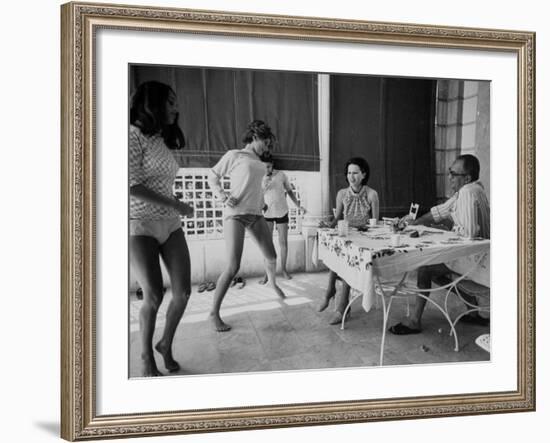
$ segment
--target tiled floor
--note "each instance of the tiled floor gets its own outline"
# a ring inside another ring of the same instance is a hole
[[[382,310],[374,308],[367,314],[357,300],[352,308],[352,314],[344,330],[328,324],[328,319],[333,310],[333,304],[323,313],[316,312],[326,286],[327,273],[294,274],[292,280],[279,280],[288,298],[282,301],[268,288],[258,283],[259,278],[248,278],[243,289],[230,288],[224,300],[221,313],[223,319],[232,326],[231,332],[217,333],[207,319],[212,300],[213,292],[198,293],[194,285],[191,298],[174,340],[174,356],[182,368],[178,375],[290,370],[322,368],[357,367],[378,365],[382,327]],[[439,312],[428,304],[423,320],[423,332],[417,335],[403,336],[386,335],[384,365],[398,365],[490,360],[490,354],[474,343],[477,336],[490,332],[488,327],[458,324],[460,351],[455,353],[453,340],[449,335],[449,326]],[[138,315],[140,303],[132,293],[130,297],[130,350],[129,367],[130,377],[140,376],[140,345]],[[393,301],[389,324],[396,323],[406,312],[406,301]],[[160,337],[164,323],[164,314],[170,295],[169,290],[159,311],[155,341]],[[463,307],[453,298],[451,312],[459,313]],[[161,357],[157,354],[157,366],[166,374]]]

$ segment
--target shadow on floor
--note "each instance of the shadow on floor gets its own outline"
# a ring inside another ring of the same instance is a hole
[[[60,427],[59,423],[55,422],[35,422],[34,424],[36,428],[41,429],[44,431],[48,434],[56,436],[60,436]]]
[[[359,300],[353,303],[351,317],[342,331],[339,325],[328,325],[328,319],[334,310],[334,302],[321,314],[317,309],[326,287],[327,273],[303,273],[294,275],[292,280],[281,280],[280,284],[288,298],[282,301],[268,288],[258,283],[259,278],[250,278],[242,289],[230,288],[224,300],[221,313],[223,319],[232,326],[231,332],[217,333],[207,319],[214,292],[198,292],[195,286],[186,311],[176,333],[173,349],[174,355],[182,367],[181,371],[171,375],[190,375],[227,373],[377,366],[379,362],[382,331],[382,310],[376,307],[365,313]],[[489,328],[459,323],[456,328],[459,340],[459,352],[454,352],[454,340],[449,335],[449,325],[438,310],[428,304],[423,319],[423,332],[417,335],[401,336],[386,334],[384,366],[398,365],[488,361],[491,355],[474,343],[479,335],[489,332]],[[140,377],[140,343],[138,317],[140,302],[132,294],[130,302],[130,338],[129,377]],[[392,307],[388,324],[393,324],[407,314],[406,300],[395,300]],[[155,340],[159,338],[163,328],[165,311],[170,296],[169,291],[159,311]],[[450,308],[452,318],[463,310],[463,306],[452,297]],[[161,358],[157,354],[157,366],[165,373]]]

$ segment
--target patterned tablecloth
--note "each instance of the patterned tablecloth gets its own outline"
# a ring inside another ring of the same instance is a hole
[[[490,286],[489,280],[490,256],[490,239],[469,239],[458,237],[455,233],[421,226],[409,226],[401,234],[401,243],[398,247],[391,246],[392,236],[388,226],[380,225],[376,227],[369,227],[367,232],[360,232],[351,228],[347,236],[339,236],[337,230],[324,228],[318,229],[318,259],[322,260],[328,268],[334,271],[354,289],[360,291],[363,295],[362,306],[368,312],[375,301],[375,292],[374,283],[376,274],[382,281],[398,279],[405,273],[430,264],[444,263],[457,272],[463,274],[472,270],[476,262],[481,259],[476,269],[468,274],[468,278],[486,286]],[[417,232],[419,237],[411,237],[412,232]]]

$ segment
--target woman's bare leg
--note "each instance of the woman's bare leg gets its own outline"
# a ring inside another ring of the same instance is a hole
[[[159,247],[158,242],[154,238],[146,236],[130,236],[129,240],[130,252],[130,261],[132,269],[143,292],[143,299],[139,315],[141,340],[142,350],[141,354],[142,364],[142,375],[146,377],[163,375],[156,366],[152,344],[158,310],[162,301],[163,295],[163,287],[162,276],[159,259]]]
[[[340,312],[340,314],[343,314],[349,302],[350,289],[351,289],[349,285],[344,281],[342,279],[342,284],[341,295],[339,298],[336,308],[336,311]]]
[[[226,267],[218,279],[214,295],[213,304],[210,316],[216,330],[220,332],[230,331],[231,327],[222,320],[220,316],[220,310],[222,302],[230,285],[232,280],[238,272],[240,265],[243,249],[245,228],[241,223],[232,219],[226,219],[224,223],[224,234],[226,246],[227,262]]]
[[[252,236],[258,245],[264,257],[266,272],[268,276],[268,282],[269,284],[280,298],[286,298],[285,294],[276,283],[276,278],[275,274],[276,266],[276,260],[277,258],[274,246],[273,247],[272,235],[264,218],[261,218],[249,228]]]
[[[173,232],[165,243],[160,246],[160,251],[170,278],[172,294],[171,300],[167,310],[165,326],[162,338],[156,345],[155,349],[163,356],[166,369],[171,372],[179,371],[180,367],[177,361],[174,360],[172,352],[172,344],[176,329],[182,317],[188,302],[191,292],[190,275],[191,273],[189,251],[183,231],[179,229]]]
[[[277,224],[278,238],[279,239],[280,253],[281,269],[283,277],[287,279],[291,279],[292,278],[287,271],[286,267],[288,254],[288,223],[281,224]]]
[[[268,229],[272,236],[274,222],[270,221],[266,221],[266,223],[268,227]],[[263,278],[258,282],[263,285],[267,283],[268,279],[268,277],[267,273],[265,273]]]
[[[346,282],[342,280],[342,285],[341,294],[338,301],[335,311],[329,320],[329,324],[340,324],[342,320],[343,314],[349,302],[350,286]],[[350,311],[348,311],[349,316]]]
[[[319,306],[318,311],[321,312],[325,310],[328,306],[331,300],[335,295],[335,290],[337,274],[333,271],[329,271],[328,281],[326,290],[324,296],[323,300]]]

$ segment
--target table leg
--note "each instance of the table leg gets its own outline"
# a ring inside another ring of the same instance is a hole
[[[383,306],[383,326],[380,353],[380,366],[382,366],[383,362],[385,343],[385,339],[387,327],[387,323],[393,299],[400,295],[397,295],[399,291],[404,285],[407,274],[406,272],[401,280],[388,292],[384,289],[384,286],[377,275],[376,279],[376,283],[378,287]],[[450,333],[454,338],[455,345],[454,350],[458,352],[458,339],[455,327],[447,311],[436,302],[423,294],[418,290],[407,288],[407,294],[402,296],[410,296],[412,295],[423,298],[434,306],[439,310],[450,325]],[[436,290],[440,290],[440,288],[427,290],[421,292],[432,292]],[[385,298],[389,296],[389,300],[387,308]],[[384,285],[390,286],[389,282]]]
[[[381,299],[382,302],[383,314],[382,337],[381,342],[379,362],[379,366],[383,365],[384,358],[385,340],[386,333],[387,327],[387,323],[393,299],[398,289],[402,287],[406,278],[409,273],[405,273],[402,278],[397,285],[393,289],[392,293],[389,297],[389,302],[386,308],[386,301],[385,299],[386,293],[380,281],[378,276],[376,276],[376,285],[378,286]]]
[[[351,308],[351,306],[355,300],[356,300],[361,297],[362,297],[362,293],[355,291],[355,292],[352,296],[351,294],[347,305],[342,315],[342,320],[340,329],[343,330],[345,329],[345,323],[347,316],[348,312]]]
[[[455,347],[454,349],[457,353],[459,349],[458,344],[458,340],[455,327],[449,315],[446,310],[429,297],[424,295],[420,293],[415,293],[415,296],[420,297],[424,299],[429,302],[439,310],[448,322],[450,326],[450,335],[454,335]],[[410,291],[417,292],[412,290]]]

